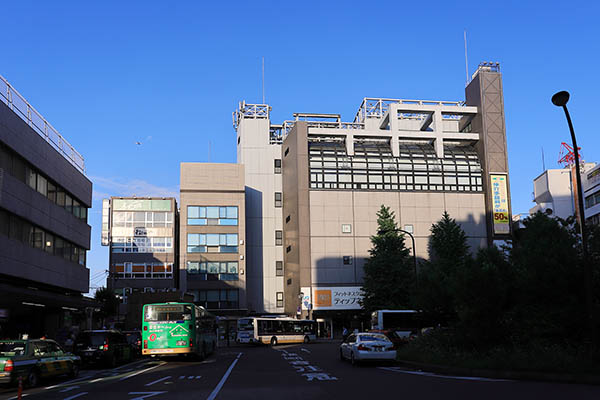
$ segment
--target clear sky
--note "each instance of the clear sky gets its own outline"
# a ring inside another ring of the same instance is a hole
[[[231,116],[239,101],[262,102],[261,57],[265,57],[265,99],[272,107],[272,122],[279,123],[296,112],[341,113],[344,121],[352,121],[363,96],[431,100],[464,100],[465,70],[463,31],[467,30],[469,73],[482,61],[499,61],[503,78],[513,214],[527,212],[532,205],[533,179],[542,172],[542,147],[547,168],[557,168],[561,141],[571,142],[563,112],[549,102],[552,94],[562,89],[572,92],[569,108],[585,161],[600,161],[600,135],[596,113],[599,108],[600,6],[593,1],[463,1],[460,6],[448,1],[407,2],[349,1],[230,1],[212,2],[190,1],[1,1],[1,21],[0,72],[85,158],[87,175],[94,185],[93,206],[88,215],[93,234],[88,260],[93,286],[104,286],[109,250],[100,245],[101,199],[112,195],[178,195],[179,162],[218,162],[236,162],[236,142]]]

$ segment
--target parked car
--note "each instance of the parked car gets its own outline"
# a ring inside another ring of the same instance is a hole
[[[396,359],[396,351],[393,344],[385,335],[378,333],[372,333],[365,332],[350,334],[340,346],[340,356],[341,360],[349,359],[353,366],[362,361],[392,361]]]
[[[141,331],[123,331],[123,334],[125,334],[126,338],[132,349],[133,355],[135,357],[141,356],[142,352],[142,336]]]
[[[54,340],[40,339],[30,339],[26,340],[0,340],[0,384],[15,384],[20,376],[24,383],[31,387],[37,386],[40,379],[62,375],[68,375],[71,377],[77,377],[79,370],[81,361],[79,357],[64,351]]]
[[[74,349],[75,354],[80,355],[83,365],[92,364],[100,364],[112,368],[118,364],[130,361],[133,357],[133,351],[124,334],[115,330],[93,330],[83,332],[76,338]]]

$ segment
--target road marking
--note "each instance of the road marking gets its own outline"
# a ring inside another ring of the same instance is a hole
[[[69,386],[71,387],[67,387],[62,390],[59,391],[62,393],[66,392],[79,388],[79,386]]]
[[[480,381],[495,382],[508,382],[512,380],[500,379],[478,377],[461,376],[445,375],[437,374],[428,372],[418,371],[412,371],[403,369],[399,367],[377,367],[380,369],[395,372],[408,374],[449,379],[462,380]]]
[[[9,400],[15,400],[19,397],[17,396],[15,396],[8,399]],[[24,393],[21,397],[25,397],[29,395],[29,394]]]
[[[87,392],[83,392],[79,393],[70,397],[63,399],[66,400],[70,400],[74,399],[78,397],[84,396],[85,395],[89,393]]]
[[[236,358],[232,363],[218,384],[208,397],[207,400],[214,400],[218,394],[228,377],[238,361],[242,354],[243,353],[238,353],[238,355]]]
[[[310,354],[311,352],[308,350],[304,348],[300,348],[302,349],[300,350]]]
[[[158,379],[152,382],[145,385],[146,386],[150,386],[154,384],[165,380],[171,378],[171,376],[165,376],[165,377]]]
[[[98,378],[90,381],[90,383],[94,383],[100,381],[104,379],[104,377],[100,377],[102,378]]]
[[[89,378],[94,375],[87,375],[89,376],[82,377],[68,381],[58,384],[50,386],[44,388],[45,390],[52,389],[59,387],[61,387],[68,386],[69,384],[84,380]]]
[[[164,365],[167,362],[162,362],[154,366],[137,372],[126,376],[118,380],[121,381],[128,379],[132,377],[143,373],[151,370],[160,366]]]
[[[180,376],[179,379],[182,380],[180,379],[185,379],[185,376]]]
[[[159,394],[166,393],[166,391],[160,391],[158,392],[130,392],[127,394],[132,395],[138,395],[140,394],[144,396],[142,396],[136,397],[129,400],[142,400]]]
[[[200,379],[202,377],[200,376],[196,376],[196,379]]]

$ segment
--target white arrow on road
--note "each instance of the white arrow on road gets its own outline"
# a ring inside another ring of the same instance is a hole
[[[127,394],[132,395],[144,395],[137,397],[129,399],[131,400],[141,400],[160,394],[166,393],[166,391],[160,391],[156,392],[130,392]]]

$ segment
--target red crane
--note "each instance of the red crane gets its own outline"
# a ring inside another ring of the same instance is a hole
[[[562,141],[559,156],[561,157],[558,161],[559,164],[564,164],[565,167],[575,165],[575,155],[573,147],[566,143]],[[579,146],[577,149],[580,163],[583,163],[584,161],[582,157],[581,149]]]

